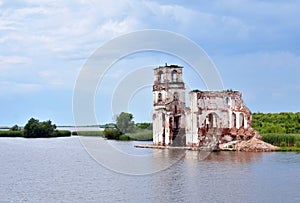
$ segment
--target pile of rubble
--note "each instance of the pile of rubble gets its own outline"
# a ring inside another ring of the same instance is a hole
[[[256,136],[254,136],[254,137],[247,141],[234,141],[219,145],[220,150],[235,151],[256,152],[265,152],[274,151],[279,148],[275,146],[265,142],[260,139]]]

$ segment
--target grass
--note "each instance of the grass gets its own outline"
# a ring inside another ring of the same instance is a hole
[[[272,145],[285,147],[284,144],[287,147],[294,147],[295,144],[300,142],[300,134],[288,134],[274,133],[270,133],[268,134],[261,134],[262,137],[265,142],[272,144]]]
[[[103,131],[73,131],[72,134],[74,136],[78,135],[81,136],[95,136],[104,137],[104,135]]]
[[[0,137],[23,137],[23,132],[21,131],[6,131],[0,130]]]
[[[15,137],[32,138],[45,138],[60,137],[64,137],[71,136],[71,132],[66,130],[55,130],[55,131],[52,136],[46,137],[38,137],[24,136],[24,132],[23,130],[17,131],[12,131],[8,130],[6,131],[0,130],[0,137]]]
[[[137,129],[139,130],[135,130],[137,131],[133,133],[127,133],[124,135],[130,138],[129,140],[146,141],[150,141],[152,140],[153,132],[152,130],[144,129]]]
[[[293,151],[300,152],[300,147],[280,147],[276,150],[278,151],[282,151],[280,152],[287,151]]]
[[[130,141],[134,140],[139,141],[148,141],[152,140],[152,137],[153,131],[148,129],[138,129],[133,133],[128,133],[124,134],[119,137],[119,140],[126,141]],[[102,131],[75,131],[71,133],[73,134],[71,135],[75,136],[77,135],[82,136],[95,136],[104,137],[104,132]]]
[[[300,134],[290,134],[274,133],[270,133],[268,134],[263,134],[261,135],[264,141],[271,144],[280,147],[276,150],[279,151],[295,151],[300,152]]]

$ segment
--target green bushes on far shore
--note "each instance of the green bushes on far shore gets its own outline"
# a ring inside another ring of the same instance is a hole
[[[43,136],[38,137],[30,136],[24,136],[24,134],[23,130],[15,131],[8,130],[6,131],[0,130],[0,137],[16,137],[33,138],[41,138],[46,137],[44,138],[55,137],[64,137],[71,136],[71,132],[66,130],[55,130],[53,134],[52,135],[47,137]]]
[[[66,137],[71,136],[71,132],[67,130],[55,130],[54,134],[53,132],[53,137]]]
[[[273,145],[283,147],[294,147],[295,145],[299,145],[300,147],[300,134],[284,134],[274,133],[270,133],[268,134],[263,134],[261,135],[264,141]]]
[[[8,131],[0,131],[0,137],[14,137],[35,138],[45,138],[58,137],[62,137],[71,136],[71,132],[67,130],[56,130],[56,125],[51,123],[53,122],[49,120],[47,121],[42,121],[42,122],[37,119],[33,118],[31,118],[24,127],[23,129],[17,125],[12,126]]]
[[[138,129],[133,133],[126,133],[125,135],[129,137],[130,138],[129,140],[147,141],[151,141],[152,140],[153,132],[152,130],[146,129]]]
[[[74,136],[95,136],[104,137],[104,132],[102,131],[73,131],[72,134]]]
[[[300,112],[295,113],[289,112],[283,112],[279,113],[253,113],[252,118],[252,127],[256,130],[262,134],[270,133],[291,134],[300,134]]]
[[[23,137],[23,131],[9,131],[11,130],[5,131],[1,130],[0,133],[0,137]]]
[[[300,147],[280,147],[275,151],[286,152],[293,152],[291,151],[296,152],[300,152]]]

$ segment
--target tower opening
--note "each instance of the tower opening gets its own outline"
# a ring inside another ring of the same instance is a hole
[[[158,76],[158,81],[159,83],[163,83],[163,79],[164,75],[162,71],[159,71]]]
[[[173,70],[172,73],[172,82],[177,82],[178,80],[178,75],[176,74],[178,74],[176,70]]]

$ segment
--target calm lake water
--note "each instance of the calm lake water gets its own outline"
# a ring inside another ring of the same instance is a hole
[[[291,152],[287,153],[249,153],[227,152],[211,153],[202,161],[203,157],[199,156],[199,152],[188,152],[168,169],[147,175],[126,175],[107,169],[92,158],[83,146],[78,136],[68,138],[38,139],[8,138],[0,138],[0,202],[300,202],[300,154]],[[137,149],[133,147],[138,142],[122,142],[110,141],[110,143],[122,150],[133,153],[150,154],[164,152],[164,160],[173,160],[176,153],[171,150],[162,150],[158,152],[152,149]],[[107,142],[101,138],[90,137],[92,142]],[[132,163],[128,162],[127,165],[139,165],[139,163]]]

